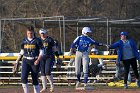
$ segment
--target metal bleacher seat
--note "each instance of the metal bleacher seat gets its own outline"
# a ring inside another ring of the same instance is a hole
[[[68,62],[69,64],[69,59],[65,60],[67,59],[63,59],[63,63],[64,63],[59,70],[55,68],[57,67],[55,66],[54,65],[54,69],[52,73],[54,77],[54,84],[59,85],[69,85],[69,83],[71,84],[75,84],[76,77],[75,76],[74,66],[67,66]],[[0,82],[2,82],[2,84],[18,84],[16,83],[20,84],[20,76],[21,72],[18,72],[18,73],[15,77],[12,72],[13,65],[12,63],[16,62],[13,60],[0,60]],[[106,69],[105,69],[100,73],[104,74],[100,77],[99,78],[99,79],[104,80],[108,80],[113,79],[113,74],[115,74],[115,68],[113,66],[115,65],[110,66],[110,67],[106,65],[107,66]],[[5,56],[12,56],[10,57],[16,56],[19,54],[17,53],[10,54],[6,53],[2,53],[4,54],[0,54],[0,57]],[[105,62],[108,62],[105,64],[109,64],[110,61],[115,61],[113,60],[104,59]],[[96,77],[89,77],[90,80],[96,79]],[[74,70],[72,71],[68,71],[68,68],[72,68]],[[69,74],[73,74],[72,76],[68,76],[68,72]],[[29,75],[29,81],[31,81],[31,77]],[[112,67],[112,69],[110,70],[106,70],[109,69]],[[67,53],[64,54],[67,55]],[[82,78],[83,80],[83,77]]]

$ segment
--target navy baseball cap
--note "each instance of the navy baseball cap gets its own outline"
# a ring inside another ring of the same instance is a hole
[[[120,35],[124,35],[127,36],[127,32],[124,31],[120,33]]]

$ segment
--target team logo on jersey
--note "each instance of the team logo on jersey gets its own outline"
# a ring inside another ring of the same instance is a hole
[[[80,45],[83,47],[87,47],[89,43],[88,41],[84,40],[80,40]]]
[[[45,47],[48,46],[48,43],[43,43],[44,48]]]
[[[35,45],[31,45],[28,44],[24,45],[24,48],[27,49],[35,49],[36,48]]]

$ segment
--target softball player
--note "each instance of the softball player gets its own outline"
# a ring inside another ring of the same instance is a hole
[[[44,52],[43,59],[41,61],[41,66],[40,64],[41,68],[41,75],[42,85],[43,87],[41,91],[39,92],[42,92],[46,90],[46,83],[47,85],[46,80],[46,75],[47,77],[47,78],[50,84],[50,92],[53,92],[54,90],[53,79],[53,75],[52,77],[51,71],[53,70],[53,66],[55,61],[55,56],[53,55],[56,55],[58,59],[59,55],[57,49],[56,51],[55,43],[53,39],[51,37],[47,36],[46,32],[48,32],[44,29],[40,29],[39,32],[41,39],[43,43],[44,48]]]
[[[88,51],[89,46],[93,45],[94,44],[99,46],[100,45],[104,45],[101,43],[95,42],[94,40],[89,37],[88,38],[88,33],[91,33],[92,32],[90,28],[88,27],[84,27],[82,30],[82,35],[77,37],[73,42],[71,45],[70,50],[70,52],[73,51],[74,46],[75,47],[77,47],[76,55],[75,60],[75,69],[77,78],[77,82],[76,87],[77,89],[81,81],[80,78],[81,74],[80,70],[81,62],[81,58],[83,62],[84,81],[84,86],[86,89],[88,78],[88,66],[89,62]]]
[[[27,30],[27,38],[24,38],[21,44],[21,50],[18,57],[16,61],[16,64],[20,62],[19,61],[23,55],[22,65],[21,78],[22,85],[24,92],[25,93],[29,93],[28,90],[28,78],[29,72],[31,72],[32,82],[33,80],[34,93],[39,93],[40,91],[38,80],[39,66],[39,62],[43,54],[43,45],[40,39],[36,37],[35,38],[34,29],[31,25],[31,27],[28,27]]]

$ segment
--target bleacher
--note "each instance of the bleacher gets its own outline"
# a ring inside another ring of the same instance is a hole
[[[18,75],[13,75],[12,71],[13,65],[13,64],[15,61],[15,59],[18,54],[19,53],[12,53],[14,54],[8,53],[10,54],[6,53],[2,53],[4,54],[0,54],[0,84],[4,85],[7,84],[18,84],[22,83],[20,82],[20,78],[21,72],[20,71],[16,74]],[[65,54],[65,58],[64,56],[60,58],[63,58],[63,60],[61,68],[57,68],[55,64],[53,68],[54,68],[54,69],[52,73],[54,77],[54,84],[59,85],[74,85],[75,83],[76,78],[75,75],[74,66],[68,66],[69,61],[70,57],[66,55]],[[89,77],[90,82],[91,80],[90,84],[93,84],[92,81],[97,78],[100,82],[96,83],[99,84],[106,84],[107,81],[112,80],[116,71],[115,70],[115,65],[114,63],[116,56],[115,54],[112,58],[108,55],[107,56],[103,55],[99,56],[100,55],[96,56],[93,56],[89,55],[90,58],[94,58],[98,57],[103,58],[105,63],[104,68],[101,73],[99,77]],[[29,81],[31,84],[31,80],[32,80],[30,76],[29,77]],[[71,68],[72,70],[73,71],[68,71],[68,68]],[[6,60],[7,57],[11,58],[11,60],[9,59]],[[113,61],[112,59],[113,57]],[[83,80],[83,77],[82,78]]]

